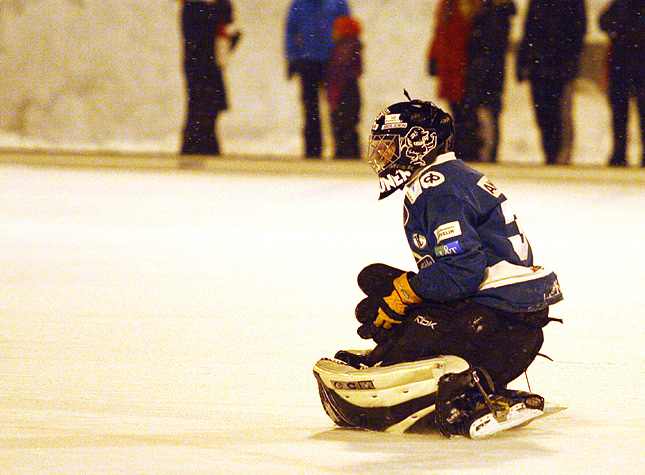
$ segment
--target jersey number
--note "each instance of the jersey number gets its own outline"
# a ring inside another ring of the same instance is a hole
[[[517,226],[518,234],[512,235],[508,237],[509,241],[510,241],[515,252],[522,261],[528,260],[529,254],[529,244],[526,238],[517,218],[508,201],[507,200],[501,203],[501,207],[503,215],[504,216],[506,225],[513,223]]]

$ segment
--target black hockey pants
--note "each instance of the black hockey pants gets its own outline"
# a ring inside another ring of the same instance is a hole
[[[409,308],[403,323],[394,327],[386,339],[382,340],[369,355],[369,364],[389,365],[442,355],[454,355],[463,358],[473,367],[482,368],[488,372],[496,387],[504,387],[523,373],[536,357],[543,343],[543,334],[542,327],[549,322],[548,308],[538,312],[524,313],[509,313],[487,307],[466,300],[447,304],[425,302]]]

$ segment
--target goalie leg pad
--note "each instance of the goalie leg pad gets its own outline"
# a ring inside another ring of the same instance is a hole
[[[382,367],[370,367],[358,369],[338,360],[322,359],[317,362],[313,370],[317,380],[322,404],[329,417],[340,426],[382,431],[395,427],[397,431],[404,431],[424,417],[432,414],[436,400],[439,377],[447,373],[461,373],[470,367],[466,361],[456,356],[441,356],[434,358]]]

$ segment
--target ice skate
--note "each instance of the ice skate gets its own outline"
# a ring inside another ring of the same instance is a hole
[[[495,390],[483,369],[476,369],[457,374],[448,374],[440,378],[435,416],[436,425],[443,435],[449,438],[455,436],[463,436],[476,439],[492,436],[502,431],[523,425],[544,414],[544,398],[536,394],[521,391],[506,389]]]

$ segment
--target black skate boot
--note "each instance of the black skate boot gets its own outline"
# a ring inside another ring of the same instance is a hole
[[[483,398],[480,392],[475,389],[475,378],[481,381],[477,371],[481,371],[481,374],[486,374],[484,379],[488,392],[493,392],[493,386],[486,373],[480,370],[469,369],[460,373],[449,373],[444,375],[439,379],[435,415],[435,424],[442,434],[448,438],[459,435],[466,436],[469,428],[471,417],[479,408],[483,407]]]
[[[496,391],[486,372],[480,369],[475,369],[456,374],[446,374],[440,379],[435,414],[435,424],[446,438],[459,435],[476,439],[494,435],[504,430],[526,424],[531,420],[543,414],[544,400],[541,396],[521,391],[502,389]]]
[[[339,350],[334,356],[335,359],[343,362],[354,368],[358,369],[362,369],[368,367],[368,358],[371,350]]]

